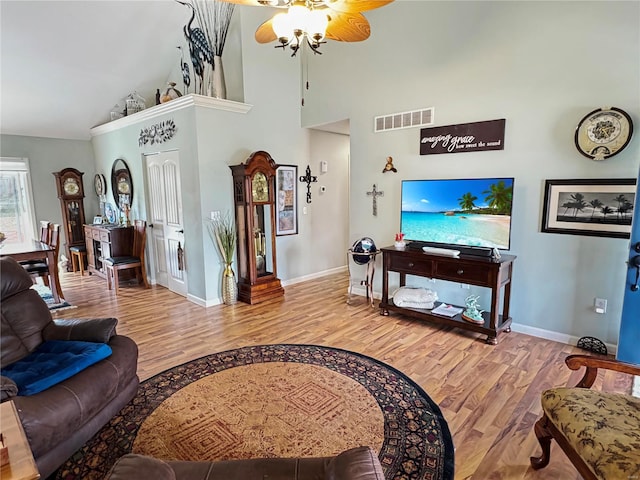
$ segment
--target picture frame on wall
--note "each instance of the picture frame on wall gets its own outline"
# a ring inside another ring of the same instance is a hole
[[[297,195],[297,166],[293,165],[279,165],[276,171],[276,187],[275,191],[276,219],[276,235],[280,236],[298,234]]]
[[[631,227],[636,191],[636,179],[568,179],[546,180],[544,199],[541,232],[619,238],[630,238]]]

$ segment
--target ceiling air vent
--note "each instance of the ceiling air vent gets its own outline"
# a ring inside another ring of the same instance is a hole
[[[420,127],[432,125],[434,124],[434,110],[433,106],[428,108],[406,112],[397,113],[374,117],[374,131],[379,132],[391,130]]]

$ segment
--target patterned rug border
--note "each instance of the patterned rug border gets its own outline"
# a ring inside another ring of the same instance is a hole
[[[338,348],[311,344],[269,344],[241,347],[207,355],[188,361],[159,373],[141,383],[141,388],[146,389],[143,396],[139,392],[129,404],[60,468],[55,478],[68,480],[87,477],[93,468],[82,466],[85,455],[99,456],[91,464],[110,467],[121,456],[131,451],[136,434],[142,423],[162,402],[184,387],[200,379],[224,370],[255,363],[282,362],[304,363],[324,367],[353,379],[362,385],[376,399],[385,419],[385,438],[379,456],[387,478],[400,479],[423,479],[450,480],[454,478],[454,448],[449,427],[439,407],[419,385],[404,373],[392,366],[375,358],[356,352]],[[394,409],[391,394],[383,388],[376,388],[378,380],[384,380],[385,369],[390,373],[389,379],[395,381],[398,387],[402,387],[402,397],[406,404],[405,410],[411,407],[423,412],[431,418],[412,418],[412,432],[401,432],[401,424],[393,418]],[[437,470],[437,477],[426,477],[421,473],[426,467]],[[439,429],[438,434],[427,427],[435,421]],[[413,432],[424,430],[424,439]],[[349,361],[349,357],[359,359],[361,363]],[[401,458],[398,454],[399,450],[405,452]],[[330,356],[334,363],[325,361]],[[429,444],[424,448],[423,442]]]

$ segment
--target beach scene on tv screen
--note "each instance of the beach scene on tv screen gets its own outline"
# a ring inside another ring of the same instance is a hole
[[[401,229],[407,239],[448,244],[509,249],[510,230],[513,188],[513,178],[493,178],[491,179],[427,180],[403,181],[402,190]]]

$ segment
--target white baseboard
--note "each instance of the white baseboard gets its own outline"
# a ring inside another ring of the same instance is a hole
[[[219,298],[209,300],[205,300],[201,298],[194,295],[188,294],[187,296],[187,300],[200,306],[207,307],[209,307],[219,305],[223,303],[221,299]]]
[[[325,276],[343,272],[347,270],[347,265],[339,267],[307,275],[284,281],[281,282],[283,286],[291,285],[314,279],[323,277]]]
[[[342,266],[316,273],[299,277],[281,282],[283,287],[289,285],[291,285],[337,273],[340,273],[347,270],[347,266]],[[188,294],[187,299],[193,303],[205,307],[209,307],[219,305],[223,303],[222,299],[218,298],[209,300],[205,300],[194,295]],[[363,290],[363,295],[365,294]]]
[[[574,336],[539,328],[515,323],[512,323],[512,330],[519,333],[522,333],[541,338],[575,346],[580,338]],[[609,354],[615,355],[617,350],[617,345],[605,343]]]

